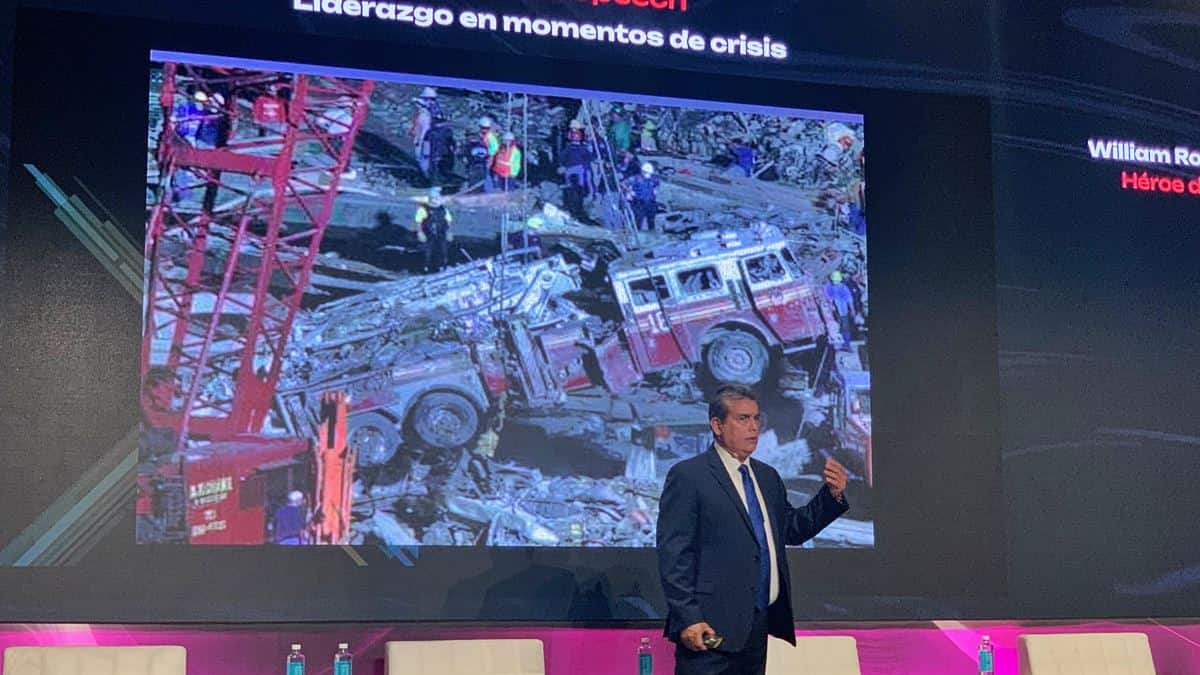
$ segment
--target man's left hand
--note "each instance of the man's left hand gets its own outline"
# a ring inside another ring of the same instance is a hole
[[[824,481],[829,488],[831,495],[835,498],[840,498],[846,487],[848,479],[846,469],[836,460],[831,457],[826,459],[823,475]]]

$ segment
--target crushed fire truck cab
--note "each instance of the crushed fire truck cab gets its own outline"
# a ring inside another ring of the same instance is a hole
[[[646,253],[623,258],[609,265],[609,273],[635,369],[647,374],[682,364],[702,365],[704,372],[717,382],[757,385],[764,378],[774,356],[812,349],[823,339],[836,344],[840,339],[833,313],[820,285],[803,271],[780,231],[772,226],[760,225],[750,228],[704,232],[687,241],[655,248]]]

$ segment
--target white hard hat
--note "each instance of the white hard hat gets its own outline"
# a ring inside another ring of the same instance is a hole
[[[654,167],[651,163],[647,162],[641,166],[641,172],[646,175],[652,175],[654,172]]]
[[[492,121],[489,117],[485,116],[480,118],[479,123],[479,127],[490,128],[492,125]]]
[[[209,99],[207,93],[202,90],[198,90],[194,92],[193,97],[197,101],[201,102],[205,102]]]
[[[223,106],[225,102],[224,96],[219,93],[215,93],[212,97],[212,101],[218,106]]]
[[[432,87],[426,86],[422,91],[420,95],[421,98],[436,98],[437,94],[436,90]]]
[[[547,201],[543,206],[543,212],[547,217],[556,218],[559,214],[559,210],[557,206]]]
[[[294,490],[288,493],[288,501],[289,505],[294,506],[300,506],[304,500],[304,496],[302,492],[298,490]]]
[[[517,136],[511,132],[507,132],[503,134],[503,141],[515,141]]]

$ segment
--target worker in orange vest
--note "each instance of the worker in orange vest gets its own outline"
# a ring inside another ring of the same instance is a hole
[[[522,170],[523,154],[517,144],[515,134],[508,132],[503,135],[503,144],[493,159],[492,171],[495,176],[500,179],[500,184],[506,192],[509,188],[511,181],[515,181],[519,176]]]

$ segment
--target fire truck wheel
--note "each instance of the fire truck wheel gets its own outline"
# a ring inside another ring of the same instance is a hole
[[[412,429],[421,442],[433,448],[442,449],[451,449],[465,446],[475,437],[479,429],[479,415],[474,405],[464,397],[454,392],[431,392],[421,397],[410,415]]]
[[[396,454],[400,441],[400,436],[394,421],[379,413],[369,412],[350,416],[348,421],[347,444],[356,450],[357,462],[358,466],[381,466],[387,464]]]
[[[759,339],[748,333],[736,330],[722,330],[715,335],[708,346],[705,355],[705,363],[710,374],[717,382],[751,386],[759,383],[765,375],[770,359],[767,349]]]

